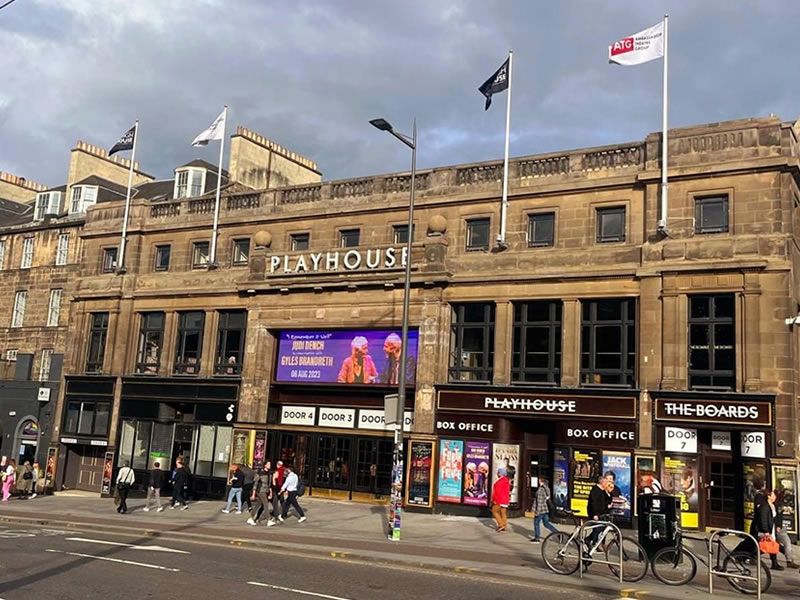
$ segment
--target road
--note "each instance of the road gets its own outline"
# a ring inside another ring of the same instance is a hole
[[[251,599],[406,600],[413,598],[452,600],[528,600],[533,597],[548,600],[576,597],[575,589],[526,585],[468,574],[460,575],[405,567],[399,568],[372,563],[221,545],[149,538],[84,530],[60,530],[29,526],[0,526],[0,600],[25,600],[44,598],[63,600],[105,600],[109,598],[175,600],[244,597]],[[608,599],[616,596],[581,591],[580,597],[587,600]]]

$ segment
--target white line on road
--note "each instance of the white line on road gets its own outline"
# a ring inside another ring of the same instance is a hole
[[[71,552],[53,549],[46,549],[45,552],[58,553],[72,556],[99,560],[149,568],[173,572],[180,572],[181,569],[165,567],[164,566],[125,560],[107,557],[103,557],[87,554]]]
[[[290,592],[298,594],[328,599],[329,600],[350,600],[350,599],[342,597],[318,593],[280,586],[258,582],[250,581],[247,584],[256,586],[269,588],[277,590]]]
[[[135,550],[175,553],[180,554],[190,554],[190,552],[181,550],[175,549],[154,545],[149,545],[143,546],[109,541],[84,538],[67,537],[66,540],[71,541],[100,544],[107,545],[125,547]]]

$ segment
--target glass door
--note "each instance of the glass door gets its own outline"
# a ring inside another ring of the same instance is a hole
[[[391,486],[391,476],[393,457],[393,443],[391,439],[373,438],[362,438],[357,440],[357,456],[354,486],[355,491],[371,493],[378,495],[389,495]]]
[[[705,484],[706,496],[706,503],[705,526],[716,528],[735,528],[737,507],[736,478],[734,466],[730,459],[711,457],[706,459],[706,470],[707,476]]]

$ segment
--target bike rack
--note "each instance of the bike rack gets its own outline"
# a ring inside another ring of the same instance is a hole
[[[707,540],[708,556],[708,593],[713,595],[713,576],[716,575],[721,577],[751,580],[757,582],[757,599],[761,600],[761,585],[762,581],[761,562],[761,552],[756,538],[747,532],[729,529],[720,529],[713,532]],[[713,563],[713,544],[716,538],[718,543],[722,544],[721,535],[735,534],[737,537],[752,540],[756,549],[756,577],[740,575],[715,570]]]
[[[588,529],[611,527],[615,533],[619,542],[620,548],[618,565],[619,571],[619,580],[620,584],[624,584],[623,575],[623,557],[622,536],[620,528],[610,521],[598,521],[588,520],[581,523],[578,536],[579,540],[579,575],[582,580],[584,571],[583,564],[584,558],[585,530]],[[589,559],[593,563],[600,564],[613,565],[617,563],[600,559],[595,559],[590,556]]]

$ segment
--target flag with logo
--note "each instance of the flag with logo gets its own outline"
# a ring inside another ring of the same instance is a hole
[[[478,88],[480,93],[484,95],[486,99],[485,104],[485,110],[488,110],[492,101],[492,95],[506,90],[509,86],[509,59],[507,59],[495,73]]]
[[[193,146],[203,146],[207,145],[209,141],[223,139],[225,128],[225,120],[226,112],[224,109],[210,126],[196,137],[192,143]]]
[[[124,133],[108,152],[109,157],[119,151],[133,150],[134,142],[136,126],[134,125],[125,133]]]
[[[614,42],[609,47],[608,59],[610,63],[627,66],[640,64],[664,57],[665,34],[664,21],[652,27]]]

